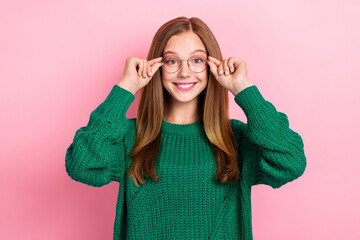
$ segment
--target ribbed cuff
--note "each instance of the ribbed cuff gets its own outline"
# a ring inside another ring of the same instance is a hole
[[[242,108],[246,116],[253,111],[262,107],[263,103],[267,102],[266,101],[261,94],[259,90],[256,85],[252,85],[239,92],[234,98],[235,102]]]
[[[120,117],[125,116],[126,113],[132,102],[134,101],[135,97],[131,92],[115,84],[105,100],[100,105],[96,110],[98,114],[109,115],[115,116],[116,117]]]

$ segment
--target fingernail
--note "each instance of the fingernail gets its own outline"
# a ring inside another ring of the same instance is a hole
[[[228,75],[228,71],[226,69],[225,74]]]
[[[230,69],[232,73],[234,70],[233,68]]]
[[[222,74],[224,72],[221,70],[220,69],[219,74]]]

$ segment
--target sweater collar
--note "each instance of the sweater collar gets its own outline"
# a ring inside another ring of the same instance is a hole
[[[185,124],[180,124],[172,123],[168,122],[163,119],[162,124],[162,131],[163,133],[178,134],[182,135],[197,134],[204,133],[205,131],[203,125],[203,120],[198,121],[193,123]]]

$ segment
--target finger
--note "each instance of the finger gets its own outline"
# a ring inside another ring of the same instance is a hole
[[[218,71],[219,75],[222,75],[224,73],[223,64],[222,62],[218,67]]]
[[[141,60],[143,61],[143,69],[142,74],[143,78],[144,78],[148,77],[146,75],[147,67],[147,63],[145,59]]]
[[[160,62],[156,62],[158,63],[154,63],[151,67],[151,76],[155,74],[156,72],[160,67],[161,65],[162,67],[162,63]]]
[[[241,63],[245,62],[241,59],[239,58],[234,58],[234,64],[235,68],[236,68],[241,65]]]
[[[233,73],[235,69],[234,68],[234,62],[236,59],[237,58],[231,57],[228,62],[228,66],[230,70],[231,73]]]
[[[241,66],[241,71],[246,74],[247,74],[247,70],[246,63],[247,62],[243,61],[242,60],[241,64],[240,68]]]
[[[225,59],[223,62],[223,67],[224,73],[226,76],[229,75],[228,60],[229,59]]]
[[[221,63],[222,62],[217,59],[211,56],[207,57],[210,58],[208,59],[214,62],[216,66],[219,66]]]
[[[139,63],[139,67],[138,72],[139,77],[142,77],[142,75],[143,63],[140,59]]]
[[[218,73],[217,69],[218,69],[216,65],[213,61],[209,61],[208,63],[210,68],[210,70],[216,78],[219,76]]]
[[[223,71],[222,62],[215,58],[211,56],[209,56],[209,60],[213,62],[217,68],[217,75],[222,75],[223,73]]]
[[[246,62],[243,60],[239,58],[236,58],[234,62],[235,68],[240,68],[240,71],[244,73],[246,73]]]
[[[147,66],[148,64],[147,69],[147,76],[150,77],[151,77],[152,73],[151,71],[151,67],[148,61]]]

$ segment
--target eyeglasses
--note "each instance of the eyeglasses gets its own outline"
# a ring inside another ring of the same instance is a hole
[[[181,62],[183,61],[187,61],[190,70],[196,73],[199,73],[205,70],[207,66],[207,62],[209,61],[205,55],[195,55],[189,58],[188,60],[182,60],[178,57],[174,55],[165,55],[161,61],[163,64],[162,69],[163,67],[163,70],[169,73],[174,73],[178,71],[181,67]]]

